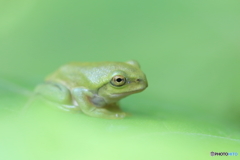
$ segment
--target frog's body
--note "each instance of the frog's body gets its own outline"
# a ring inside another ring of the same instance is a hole
[[[125,112],[121,112],[117,103],[120,99],[125,97],[131,94],[144,90],[147,86],[147,82],[146,78],[144,74],[140,69],[139,64],[135,61],[130,61],[126,62],[103,62],[81,63],[77,62],[68,64],[61,67],[55,72],[47,78],[45,83],[40,85],[36,88],[35,92],[41,95],[47,99],[53,102],[58,103],[59,108],[66,110],[80,110],[86,114],[94,117],[109,118],[122,118],[126,116]]]

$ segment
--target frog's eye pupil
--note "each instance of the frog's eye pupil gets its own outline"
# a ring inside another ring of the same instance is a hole
[[[120,82],[123,80],[121,78],[116,78],[118,79],[115,81]]]

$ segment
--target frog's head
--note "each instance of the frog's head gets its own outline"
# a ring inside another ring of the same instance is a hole
[[[147,88],[148,85],[147,80],[145,74],[141,71],[140,66],[136,61],[131,60],[131,61],[124,62],[120,63],[119,61],[118,65],[115,65],[115,70],[110,73],[109,74],[108,82],[104,83],[106,84],[100,88],[98,94],[105,98],[105,101],[109,103],[118,101],[118,100],[131,94],[140,92]]]

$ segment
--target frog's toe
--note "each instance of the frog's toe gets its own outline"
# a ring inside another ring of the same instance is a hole
[[[119,113],[117,113],[116,112],[115,117],[120,119],[121,118],[127,117],[126,116],[127,114],[123,112]]]
[[[108,112],[108,114],[106,114],[102,115],[102,118],[113,119],[121,119],[125,117],[126,117],[127,114],[123,112],[115,113],[117,112]]]
[[[109,111],[109,110],[104,109],[100,108],[102,109],[98,108],[96,108],[90,112],[85,112],[85,114],[89,115],[89,116],[102,118],[111,119],[121,119],[125,117],[126,115],[126,113],[122,112],[117,112],[119,113]]]

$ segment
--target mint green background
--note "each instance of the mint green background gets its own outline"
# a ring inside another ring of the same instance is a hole
[[[186,0],[181,1],[173,0],[150,0],[146,1],[128,0],[117,1],[97,0],[90,1],[36,0],[0,0],[0,153],[1,159],[13,160],[54,159],[64,160],[93,159],[149,159],[153,160],[166,159],[210,159],[210,152],[240,152],[240,21],[240,1],[236,0],[204,0],[200,1]],[[93,118],[80,114],[65,113],[50,109],[41,102],[37,104],[23,115],[18,114],[28,99],[35,85],[41,82],[45,76],[63,64],[72,61],[125,61],[134,59],[140,62],[142,69],[146,74],[149,82],[149,87],[143,92],[129,97],[121,101],[123,110],[133,115],[123,120],[109,120]],[[216,157],[219,159],[226,159],[231,157]],[[230,159],[239,159],[238,155]]]

